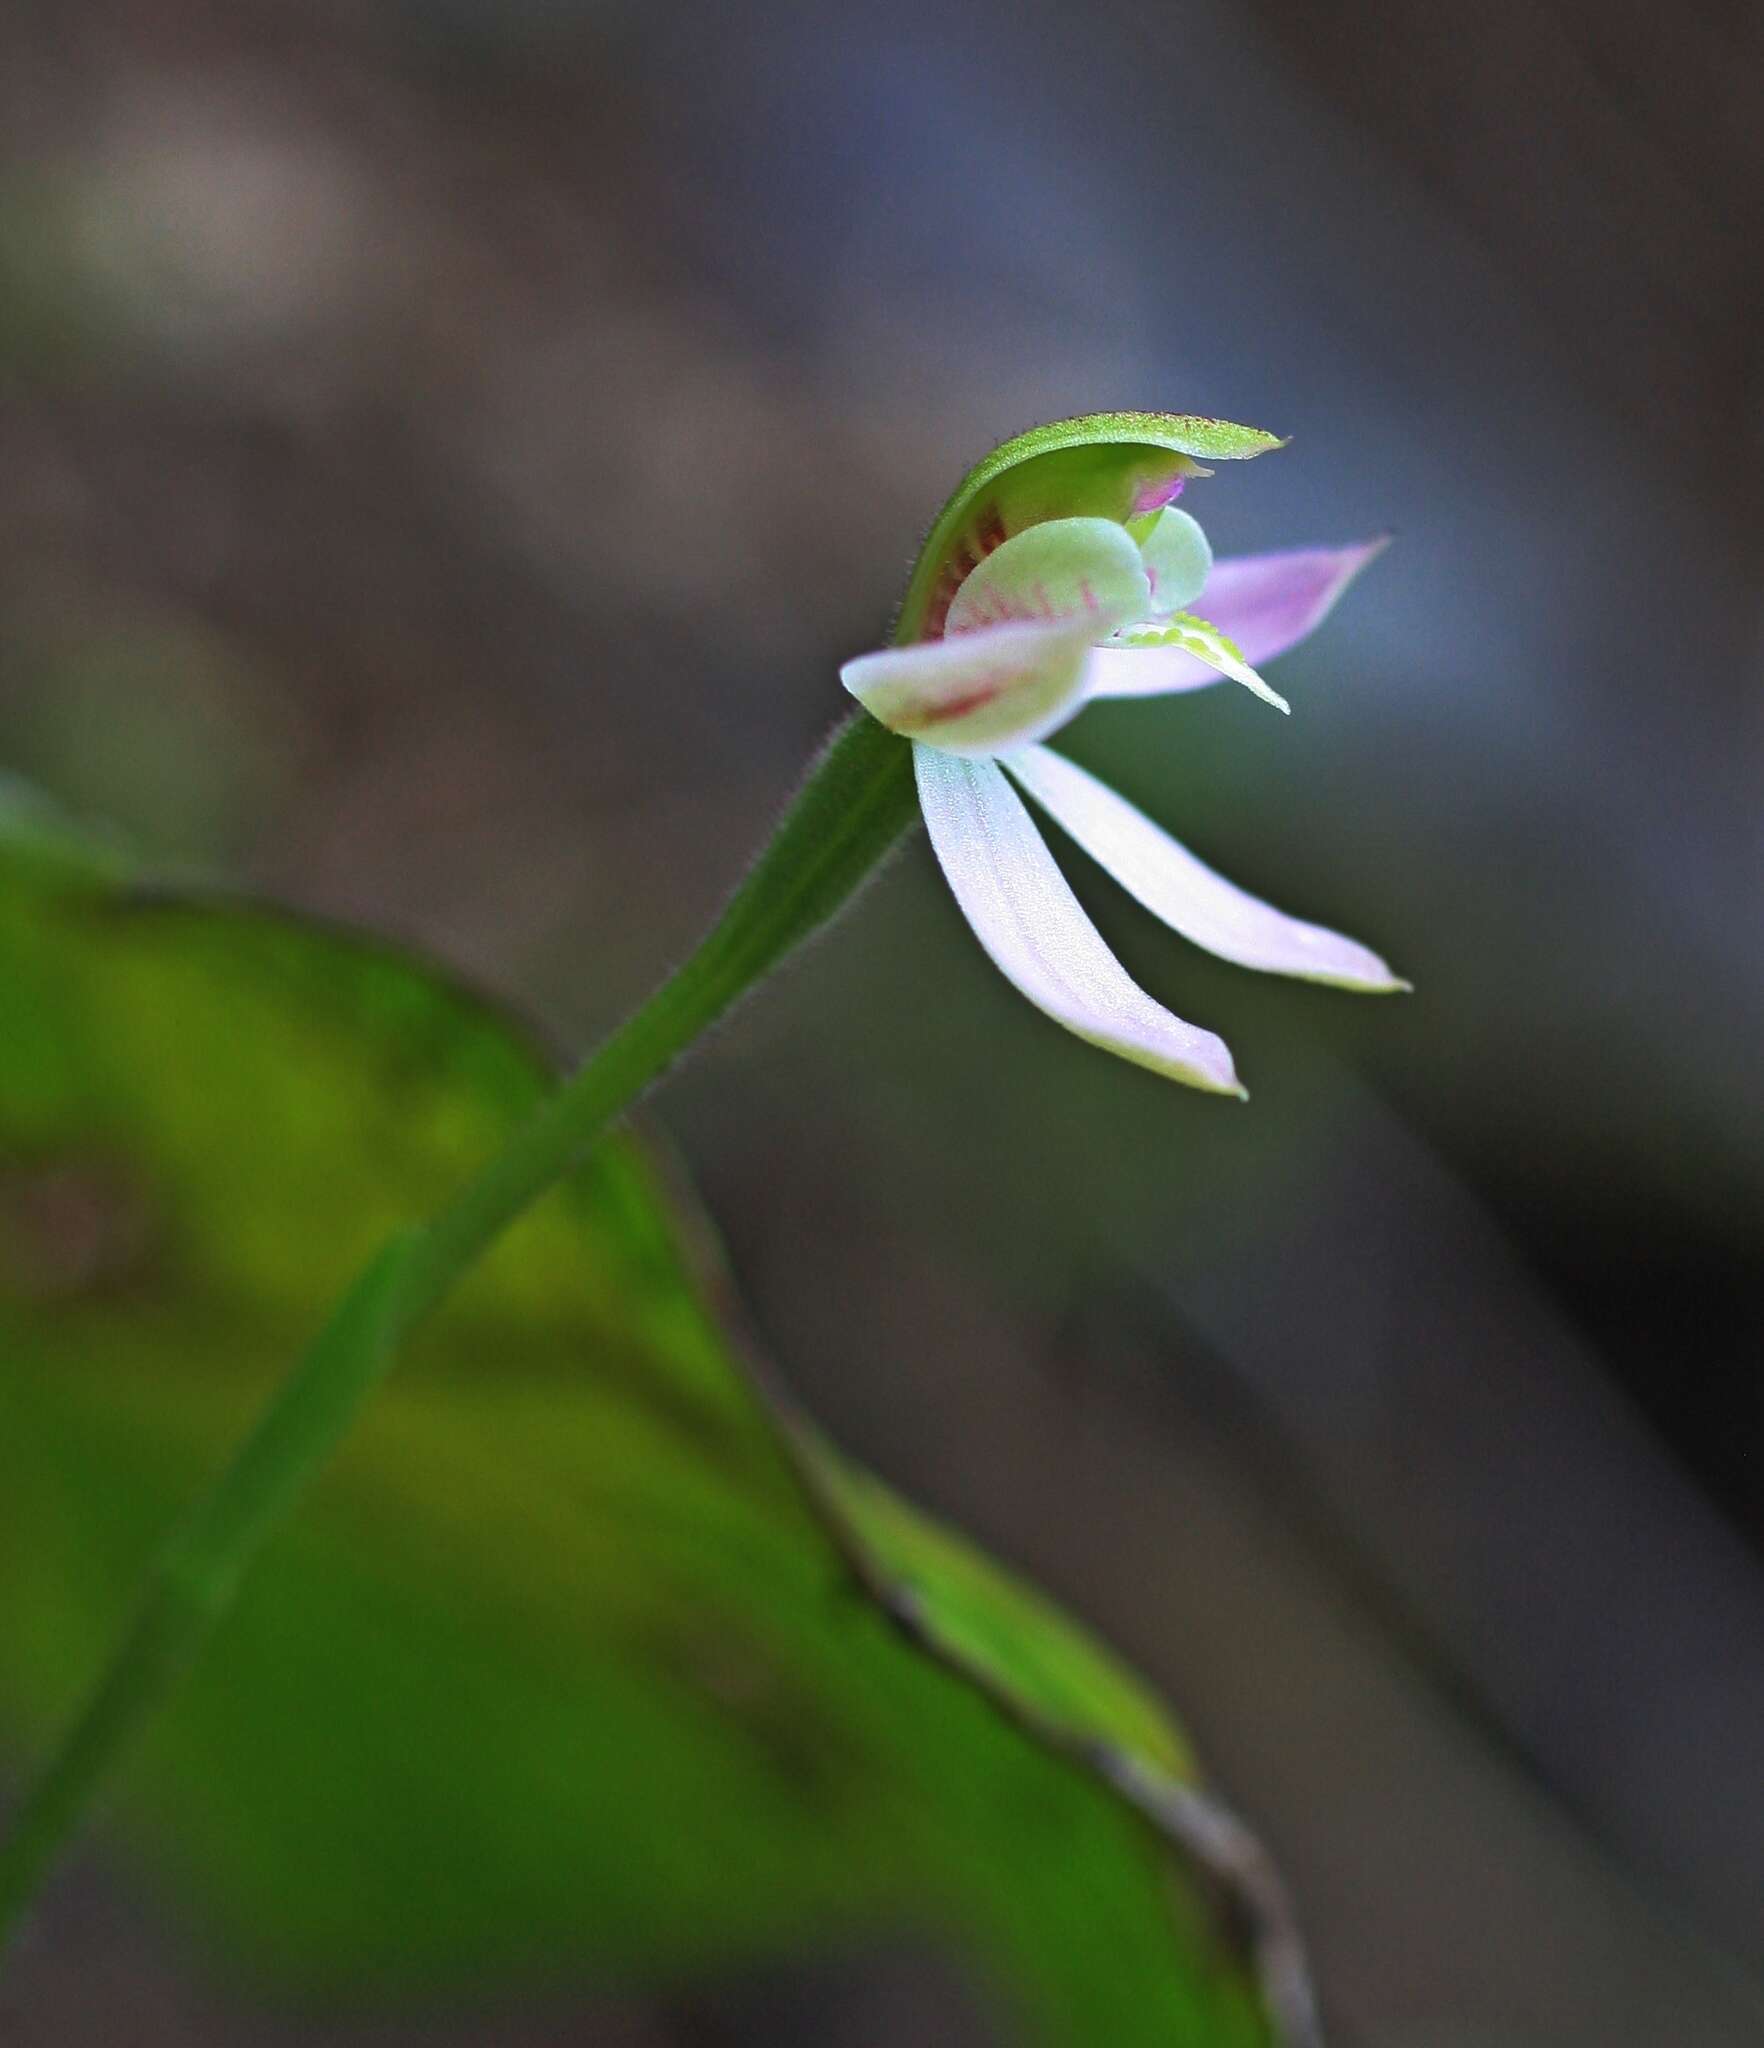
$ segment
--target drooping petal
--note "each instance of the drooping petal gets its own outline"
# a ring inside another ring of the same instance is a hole
[[[1043,746],[1029,746],[1004,757],[1010,772],[1063,829],[1155,916],[1214,954],[1244,965],[1357,990],[1389,992],[1409,987],[1375,953],[1345,936],[1286,915],[1236,887],[1198,859],[1128,801],[1073,762]]]
[[[1095,640],[1100,641],[1125,621],[1139,617],[1153,600],[1140,549],[1123,525],[1103,518],[1075,517],[1045,521],[1003,542],[964,578],[947,612],[946,631],[950,637],[1010,621],[1090,620]]]
[[[1197,599],[1214,564],[1211,546],[1197,520],[1171,504],[1142,519],[1128,521],[1128,530],[1137,541],[1150,584],[1153,613],[1163,615],[1183,610]]]
[[[1107,651],[1161,656],[1175,649],[1223,677],[1236,681],[1281,712],[1290,714],[1290,704],[1244,659],[1241,650],[1211,622],[1184,611],[1166,619],[1151,619],[1122,630]]]
[[[962,760],[920,744],[913,749],[920,796],[932,846],[961,908],[994,963],[1033,1004],[1081,1038],[1168,1077],[1210,1092],[1242,1095],[1229,1050],[1217,1036],[1178,1019],[1151,999],[1127,975],[1075,898],[1024,805],[995,762]]]
[[[1253,665],[1268,662],[1302,640],[1322,622],[1346,588],[1387,543],[1382,539],[1343,548],[1318,548],[1217,560],[1201,595],[1207,617],[1238,647],[1244,661]],[[1098,696],[1127,696],[1168,693],[1208,686],[1219,679],[1219,672],[1179,645],[1147,648],[1111,647],[1092,665],[1091,692]]]
[[[877,651],[846,662],[839,673],[846,688],[881,724],[953,754],[983,756],[1045,736],[1074,715],[1085,699],[1093,627],[1087,617],[1076,621],[1007,623],[948,638]]]

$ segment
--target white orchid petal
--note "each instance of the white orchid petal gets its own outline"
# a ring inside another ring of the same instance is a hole
[[[1211,1092],[1242,1095],[1229,1050],[1218,1036],[1181,1021],[1158,1005],[1130,979],[1082,909],[1024,805],[995,762],[962,760],[920,744],[914,750],[919,793],[932,845],[959,904],[987,953],[1004,974],[1039,1009],[1083,1039],[1166,1076]]]
[[[1123,621],[1141,616],[1152,603],[1150,586],[1138,546],[1120,523],[1104,518],[1076,517],[1040,522],[1006,540],[971,569],[956,591],[946,619],[946,633],[953,636],[1011,621],[1091,620],[1094,639],[1101,640]]]
[[[1162,615],[1185,609],[1197,599],[1213,566],[1212,548],[1198,521],[1177,506],[1168,505],[1143,519],[1129,522],[1128,530],[1136,537],[1151,587],[1153,612]]]
[[[954,754],[987,757],[1009,746],[1043,738],[1075,714],[1087,696],[1091,630],[1086,622],[1006,624],[944,639],[873,652],[846,662],[839,673],[846,689],[885,727]]]
[[[1090,671],[1089,696],[1104,699],[1165,695],[1212,687],[1226,679],[1222,672],[1176,644],[1131,647],[1119,643],[1099,648]]]
[[[1387,544],[1383,539],[1342,548],[1316,548],[1217,560],[1201,594],[1207,616],[1251,665],[1270,661],[1308,636],[1324,619],[1350,583]],[[1092,668],[1091,695],[1107,697],[1163,694],[1211,686],[1221,673],[1177,644],[1153,648],[1114,647],[1104,650]]]
[[[1059,825],[1147,909],[1191,940],[1219,956],[1250,967],[1365,991],[1394,991],[1409,987],[1374,952],[1339,933],[1287,916],[1219,876],[1129,802],[1078,765],[1045,747],[1032,745],[1004,757],[1012,774]]]

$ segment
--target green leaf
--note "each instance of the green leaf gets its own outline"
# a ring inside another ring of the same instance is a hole
[[[249,1580],[236,1609],[123,1778],[115,1820],[126,1849],[190,1927],[263,1969],[302,1982],[378,1993],[594,1967],[666,1977],[794,1947],[912,1930],[962,1953],[1031,2040],[1242,2047],[1268,2039],[1246,1968],[1200,1885],[1083,1755],[1096,1742],[1153,1784],[1179,1780],[1186,1754],[1155,1700],[1044,1603],[828,1450],[711,1303],[725,1295],[707,1235],[635,1137],[609,1141],[504,1240],[434,1322]],[[550,1088],[554,1063],[507,1013],[427,963],[275,909],[140,889],[48,812],[0,791],[0,1732],[20,1762],[53,1739],[126,1622],[144,1561],[236,1446],[290,1359],[373,1248],[453,1188]]]
[[[1123,521],[1157,508],[1184,477],[1203,473],[1201,463],[1249,458],[1282,446],[1279,436],[1207,417],[1146,412],[1114,412],[1051,423],[1006,441],[968,472],[934,523],[918,558],[896,623],[895,640],[903,644],[942,629],[942,615],[964,576],[1000,542],[1045,520],[1083,516]]]

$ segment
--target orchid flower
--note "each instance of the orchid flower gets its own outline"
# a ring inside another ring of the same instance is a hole
[[[1215,560],[1201,526],[1173,502],[1189,477],[1210,475],[1197,458],[1244,459],[1282,444],[1260,431],[1187,416],[1124,413],[1059,423],[1008,442],[969,474],[931,531],[908,590],[892,646],[845,663],[844,686],[885,727],[912,740],[919,801],[937,859],[969,924],[996,965],[1034,1005],[1083,1039],[1190,1086],[1243,1097],[1231,1054],[1219,1036],[1173,1016],[1134,983],[1080,906],[1017,790],[1021,789],[1156,917],[1211,952],[1244,965],[1368,992],[1407,988],[1378,955],[1343,935],[1285,915],[1226,881],[1110,787],[1043,742],[1096,698],[1168,695],[1231,678],[1283,712],[1290,709],[1255,668],[1310,634],[1383,542]]]

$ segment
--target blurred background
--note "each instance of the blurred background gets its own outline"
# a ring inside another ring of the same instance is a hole
[[[642,6],[634,0],[8,2],[0,19],[0,758],[151,849],[434,944],[587,1044],[689,947],[841,706],[836,662],[880,641],[921,529],[970,460],[1026,424],[1115,405],[1217,413],[1293,435],[1290,449],[1189,491],[1222,552],[1397,532],[1398,543],[1276,680],[1296,704],[1288,724],[1236,691],[1087,713],[1071,746],[1238,881],[1379,946],[1419,987],[1404,1003],[1264,983],[1183,947],[1075,865],[1074,882],[1140,979],[1231,1041],[1255,1101],[1241,1112],[1105,1061],[1035,1017],[984,962],[917,841],[841,928],[723,1032],[658,1105],[726,1236],[758,1322],[810,1404],[850,1449],[1038,1578],[1156,1679],[1292,1878],[1341,2042],[1392,2048],[1755,2042],[1764,2037],[1764,955],[1757,936],[1764,863],[1764,12],[1699,0],[1672,21],[1629,1],[1126,1]],[[916,1953],[825,1957],[669,1997],[589,1985],[436,2019],[290,2012],[206,1981],[97,1862],[62,1892],[4,1998],[8,2044],[500,2044],[982,2043],[996,2038],[960,1980]]]

